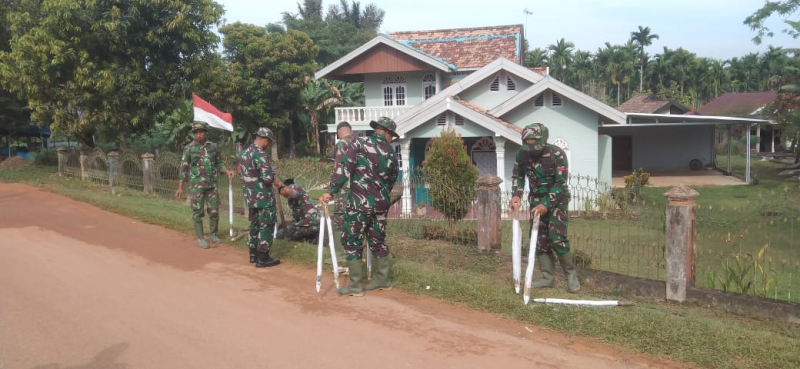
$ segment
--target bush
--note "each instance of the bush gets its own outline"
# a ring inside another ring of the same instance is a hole
[[[454,220],[463,219],[471,209],[472,203],[476,196],[476,182],[478,178],[478,170],[473,166],[462,139],[453,129],[444,129],[439,138],[435,138],[428,153],[423,173],[429,186],[428,193],[430,200],[430,205],[439,210],[447,219]]]
[[[47,166],[58,166],[58,155],[56,149],[40,149],[34,156],[33,161],[36,165]]]
[[[650,174],[642,169],[644,168],[640,168],[629,175],[623,177],[625,182],[624,201],[632,202],[638,199],[640,194],[640,189],[645,186],[649,183]]]

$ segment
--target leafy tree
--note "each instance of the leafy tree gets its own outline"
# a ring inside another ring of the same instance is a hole
[[[86,0],[18,0],[7,16],[11,32],[10,51],[0,52],[0,78],[7,89],[28,100],[34,121],[51,125],[52,130],[72,133],[91,132],[101,127],[118,132],[121,146],[125,146],[125,135],[138,125],[148,126],[157,112],[171,109],[188,95],[207,73],[205,60],[213,53],[218,40],[212,29],[221,19],[224,8],[213,0],[133,0],[121,2]]]
[[[798,17],[798,11],[800,11],[800,0],[782,0],[780,1],[766,1],[763,6],[744,20],[744,24],[748,26],[757,33],[753,40],[755,44],[760,44],[765,36],[770,37],[774,37],[774,32],[764,25],[767,19],[774,15]],[[785,20],[790,27],[782,31],[796,38],[800,35],[800,30],[792,24],[798,22],[795,20]]]
[[[535,49],[527,51],[525,57],[525,65],[528,67],[542,67],[548,64],[548,59],[547,50],[540,48],[535,48]]]
[[[428,193],[432,206],[442,212],[447,219],[454,221],[463,219],[471,209],[472,202],[476,195],[476,183],[479,174],[477,168],[473,165],[464,145],[462,138],[456,133],[453,128],[442,130],[440,137],[434,139],[427,155],[423,173],[429,186]]]
[[[548,49],[550,52],[548,63],[550,67],[550,73],[554,78],[562,80],[567,68],[571,66],[574,47],[574,42],[566,41],[563,37],[554,44],[549,45]]]
[[[17,130],[26,127],[29,122],[29,114],[26,108],[26,102],[18,97],[10,91],[0,86],[0,127],[12,133]],[[7,15],[11,9],[11,2],[2,2],[0,5],[0,53],[10,51],[10,32],[7,21]]]

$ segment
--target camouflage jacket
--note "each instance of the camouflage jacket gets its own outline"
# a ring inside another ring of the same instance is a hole
[[[334,194],[339,192],[344,186],[349,184],[348,208],[357,211],[368,214],[377,214],[386,213],[390,206],[390,193],[398,178],[398,163],[395,152],[384,136],[375,133],[375,135],[355,140],[347,149],[331,178],[330,193]]]
[[[275,208],[275,197],[273,189],[273,182],[275,178],[275,174],[270,164],[269,154],[254,144],[251,144],[248,148],[241,153],[238,160],[246,206],[249,208]]]
[[[568,167],[566,155],[559,147],[548,143],[540,156],[534,157],[526,148],[518,149],[512,175],[512,191],[514,196],[522,196],[525,184],[525,178],[528,178],[530,189],[529,198],[531,202],[531,207],[541,204],[551,208],[563,202],[568,202],[570,197],[569,189],[567,185]]]
[[[296,192],[293,196],[288,199],[288,204],[292,210],[293,218],[293,224],[296,226],[309,227],[314,225],[318,226],[320,223],[320,215],[319,211],[315,206],[313,202],[305,191],[300,186],[296,186],[292,189]]]
[[[341,139],[336,143],[334,155],[334,174],[338,168],[341,164],[342,159],[346,154],[347,149],[355,140],[355,136],[349,135]],[[347,196],[349,190],[347,186],[343,186],[339,194],[343,197]]]
[[[216,185],[217,174],[225,168],[221,155],[217,147],[214,143],[208,141],[204,144],[200,145],[197,141],[193,141],[185,147],[182,157],[179,176],[180,180],[184,181],[188,181],[191,187],[214,188]]]

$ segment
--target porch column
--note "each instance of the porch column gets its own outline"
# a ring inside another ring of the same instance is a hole
[[[402,163],[403,183],[402,206],[402,215],[410,215],[412,211],[411,186],[410,165],[409,163],[411,138],[402,138],[400,141]]]
[[[505,147],[506,139],[502,137],[495,136],[493,137],[496,148],[496,159],[497,163],[496,176],[503,180],[504,182],[508,182],[505,176]]]
[[[761,140],[761,126],[759,125],[757,125],[757,133],[756,135],[758,138],[756,145],[756,152],[759,153],[761,152],[761,148],[760,144]]]
[[[775,145],[776,127],[772,126],[771,135],[771,153],[775,153]]]
[[[746,184],[750,184],[751,182],[750,163],[751,165],[751,137],[750,133],[751,125],[747,123],[745,127],[747,135],[746,142],[746,161],[745,176],[745,180]]]

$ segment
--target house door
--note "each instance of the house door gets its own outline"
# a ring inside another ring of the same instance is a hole
[[[614,136],[612,140],[612,171],[624,171],[628,172],[632,171],[632,136]]]
[[[497,162],[496,149],[494,140],[488,137],[483,137],[474,144],[472,148],[472,160],[479,172],[480,177],[487,174],[496,175],[497,173]]]

